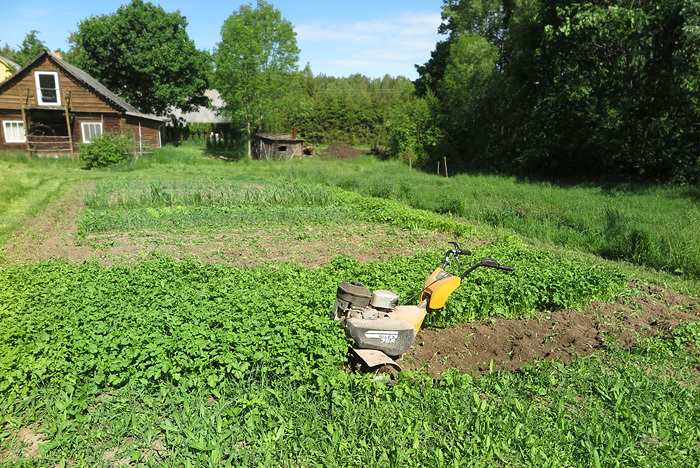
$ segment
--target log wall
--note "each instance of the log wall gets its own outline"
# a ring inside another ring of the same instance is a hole
[[[0,96],[0,109],[21,109],[21,103],[24,102],[25,108],[60,109],[62,106],[55,106],[39,105],[37,98],[37,92],[34,72],[41,71],[54,72],[58,73],[59,89],[62,104],[69,97],[71,111],[82,112],[119,112],[116,107],[65,73],[47,58],[43,58],[34,66],[23,71],[18,81],[14,81]]]

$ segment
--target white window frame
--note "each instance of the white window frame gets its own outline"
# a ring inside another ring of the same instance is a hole
[[[82,139],[83,143],[91,143],[92,138],[101,136],[103,132],[103,122],[81,122],[81,127]],[[87,126],[98,126],[99,130],[99,135],[91,130],[86,131]],[[90,133],[90,135],[87,134]]]
[[[57,72],[47,71],[35,71],[35,80],[37,95],[37,101],[39,105],[44,105],[61,106],[61,99],[59,85],[59,78]],[[53,76],[55,85],[56,99],[57,100],[53,101],[45,102],[42,91],[40,81],[40,77],[44,75],[48,75]]]
[[[23,121],[17,120],[9,120],[7,121],[3,121],[3,129],[5,141],[7,143],[26,143],[26,130]],[[19,138],[12,138],[15,132],[12,128],[13,126],[20,130],[21,127],[21,134]]]

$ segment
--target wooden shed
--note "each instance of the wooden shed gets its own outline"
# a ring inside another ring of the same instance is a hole
[[[304,143],[303,139],[296,138],[296,135],[269,133],[259,133],[253,135],[252,140],[251,151],[253,159],[276,160],[282,159],[289,160],[296,156],[302,156],[303,152]]]
[[[162,145],[161,130],[168,118],[143,114],[120,98],[91,76],[48,52],[44,51],[10,77],[0,84],[0,150],[17,149],[33,153],[54,153],[70,152],[72,158],[80,143],[86,143],[105,132],[131,135],[142,150],[147,147],[157,148]]]

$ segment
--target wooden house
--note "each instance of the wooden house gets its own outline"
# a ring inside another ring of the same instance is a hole
[[[45,51],[0,84],[0,150],[17,149],[26,151],[30,154],[44,152],[53,153],[70,152],[72,158],[80,143],[87,143],[104,132],[131,135],[142,150],[146,147],[157,148],[161,146],[161,130],[168,118],[143,114],[120,98],[91,76],[50,53]]]
[[[296,131],[294,135],[283,134],[261,133],[253,135],[251,145],[251,154],[254,159],[275,160],[290,160],[296,156],[303,156],[304,140],[296,137]]]

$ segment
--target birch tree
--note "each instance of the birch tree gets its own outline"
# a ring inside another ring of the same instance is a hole
[[[248,141],[248,156],[251,157],[251,134],[263,129],[265,122],[276,102],[284,96],[289,86],[291,75],[297,71],[297,66],[299,50],[296,43],[296,34],[291,23],[281,17],[281,12],[271,4],[262,0],[258,0],[255,8],[250,4],[242,6],[227,19],[221,29],[221,40],[213,53],[215,68],[214,79],[215,85],[225,103],[224,112],[227,116],[240,125],[240,129],[246,133]]]

